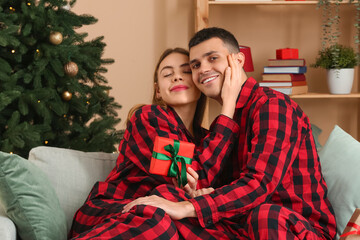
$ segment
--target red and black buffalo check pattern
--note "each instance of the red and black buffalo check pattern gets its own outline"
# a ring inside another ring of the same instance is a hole
[[[170,178],[162,176],[149,174],[150,161],[152,153],[155,136],[160,136],[183,141],[193,142],[197,144],[192,165],[199,175],[199,188],[208,187],[212,184],[219,183],[219,178],[226,159],[228,159],[235,142],[239,135],[239,126],[231,119],[221,114],[212,125],[209,132],[203,131],[203,139],[195,140],[188,132],[178,115],[171,109],[165,110],[158,106],[148,105],[137,111],[131,119],[127,127],[124,137],[119,147],[120,152],[116,166],[105,181],[96,183],[84,205],[79,209],[75,215],[72,227],[69,236],[78,239],[131,239],[135,238],[142,239],[177,239],[179,234],[174,224],[162,210],[147,206],[138,207],[133,211],[125,214],[121,213],[123,206],[127,203],[136,198],[149,195],[154,188],[165,183],[172,183]]]
[[[334,239],[336,231],[336,223],[333,209],[327,197],[327,186],[322,175],[319,159],[316,149],[309,120],[297,104],[287,96],[271,89],[260,87],[253,78],[249,78],[244,84],[237,103],[234,119],[240,126],[240,136],[238,140],[238,145],[232,155],[232,160],[226,162],[222,179],[226,179],[223,187],[219,188],[212,194],[190,199],[196,210],[201,226],[210,227],[219,222],[227,222],[240,232],[245,228],[244,232],[254,239],[297,239],[298,232],[306,231],[301,236],[308,236],[304,239]]]

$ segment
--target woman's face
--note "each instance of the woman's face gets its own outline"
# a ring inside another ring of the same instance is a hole
[[[196,101],[200,98],[201,92],[197,89],[192,80],[192,74],[189,65],[189,59],[186,55],[178,53],[172,53],[163,60],[159,66],[158,75],[158,81],[156,93],[157,98],[160,98],[169,106],[175,107],[188,104],[198,102]]]

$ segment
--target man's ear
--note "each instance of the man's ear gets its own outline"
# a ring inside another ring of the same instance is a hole
[[[245,57],[244,53],[240,52],[236,54],[236,58],[239,63],[241,68],[243,68],[245,61]]]

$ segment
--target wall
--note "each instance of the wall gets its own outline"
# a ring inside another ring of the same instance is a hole
[[[169,47],[182,47],[187,48],[188,41],[194,32],[194,4],[192,0],[110,0],[103,1],[93,0],[77,0],[76,4],[71,10],[78,14],[89,14],[99,19],[96,24],[80,28],[78,32],[87,32],[89,35],[88,40],[101,36],[105,37],[104,41],[107,45],[104,54],[104,58],[113,58],[115,63],[107,66],[108,71],[105,75],[112,89],[109,94],[115,97],[115,100],[122,105],[119,115],[122,120],[118,127],[120,129],[124,129],[126,117],[128,112],[133,105],[140,103],[151,103],[152,94],[152,88],[153,70],[162,51]]]
[[[246,45],[251,47],[252,55],[255,71],[247,74],[260,81],[263,67],[267,65],[267,60],[276,57],[276,49],[289,47],[299,49],[299,58],[305,58],[308,69],[306,76],[310,92],[324,93],[328,93],[325,70],[312,68],[310,64],[314,63],[318,51],[321,47],[322,26],[321,11],[316,9],[316,4],[309,5],[211,5],[209,11],[209,26],[218,26],[223,27],[231,31],[238,40],[240,45]],[[359,140],[360,136],[360,129],[358,125],[360,99],[294,99],[308,116],[312,124],[315,124],[323,130],[319,138],[321,145],[325,143],[330,133],[336,124],[349,133],[355,138]],[[356,29],[352,26],[355,16],[355,7],[343,4],[340,9],[341,18],[340,30],[342,34],[339,42],[345,45],[353,45],[354,41],[352,37]],[[212,119],[217,115],[221,108],[216,102],[211,100],[210,103],[210,119]],[[353,87],[352,92],[359,92],[359,76],[357,73]]]
[[[124,123],[129,109],[134,105],[140,103],[151,103],[152,80],[153,72],[157,59],[165,48],[178,46],[187,48],[187,43],[194,32],[195,0],[116,0],[99,1],[91,0],[78,0],[73,9],[77,14],[88,13],[99,19],[98,23],[79,29],[89,33],[89,38],[94,38],[101,35],[105,36],[106,47],[104,56],[115,59],[115,64],[109,65],[106,76],[113,89],[110,93],[123,107],[119,112],[122,121],[117,128],[125,128]],[[321,12],[313,5],[279,5],[274,6],[260,5],[236,5],[210,6],[210,26],[224,27],[234,33],[240,44],[252,47],[252,52],[255,68],[255,72],[248,74],[259,80],[261,76],[262,68],[267,63],[267,59],[275,57],[275,52],[277,48],[291,47],[299,49],[299,56],[306,59],[308,65],[314,63],[317,52],[320,48],[321,26]],[[324,129],[319,141],[324,144],[333,127],[337,124],[356,138],[360,137],[358,122],[359,115],[359,99],[297,99],[297,101],[309,117],[311,122]],[[326,74],[324,70],[309,67],[307,75],[309,90],[313,92],[327,92]],[[341,43],[348,45],[354,41],[346,36],[353,35],[351,24],[355,15],[353,8],[342,6],[341,27],[342,34]],[[210,101],[210,122],[220,112],[220,106],[214,101]],[[358,92],[359,86],[359,75],[353,87],[353,92]]]

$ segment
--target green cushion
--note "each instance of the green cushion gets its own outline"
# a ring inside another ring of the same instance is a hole
[[[27,160],[17,155],[0,152],[0,203],[4,208],[8,216],[15,224],[19,235],[22,239],[31,240],[35,239],[48,240],[66,239],[66,224],[65,215],[60,206],[59,201],[47,178],[43,172]]]
[[[355,209],[360,207],[360,193],[359,189],[360,177],[360,143],[338,126],[335,126],[323,148],[319,151],[319,155],[321,163],[323,175],[328,186],[328,197],[334,209],[337,222],[337,235],[341,234],[352,215]]]
[[[321,134],[322,130],[323,129],[320,129],[317,125],[313,124],[311,124],[312,131],[316,147],[317,150],[319,151],[322,147],[322,146],[319,141],[319,135]]]

